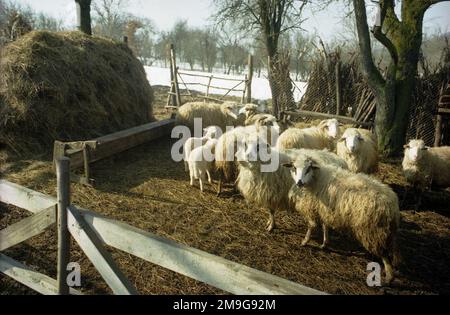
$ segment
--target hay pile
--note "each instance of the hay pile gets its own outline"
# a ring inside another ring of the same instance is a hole
[[[0,143],[20,154],[44,149],[46,153],[56,139],[66,141],[84,140],[149,122],[153,119],[152,106],[153,94],[142,65],[133,55],[130,49],[123,44],[99,37],[91,37],[79,32],[67,32],[57,33],[42,31],[35,31],[6,46],[1,53],[0,68]]]

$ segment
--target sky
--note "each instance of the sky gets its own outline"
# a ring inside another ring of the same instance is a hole
[[[213,0],[126,0],[128,3],[128,12],[138,16],[143,16],[149,18],[154,22],[158,29],[166,31],[170,29],[177,20],[187,20],[190,26],[211,26],[212,22],[209,18],[214,11]],[[316,31],[320,37],[328,41],[343,31],[342,22],[342,17],[345,11],[343,7],[339,5],[333,5],[321,12],[312,12],[309,9],[305,14],[307,20],[302,26],[306,31],[311,32]],[[41,11],[63,20],[67,27],[72,27],[75,23],[75,7],[74,0],[12,0],[21,4],[28,5],[37,11]],[[427,12],[424,19],[424,32],[429,33],[434,32],[437,28],[444,32],[450,32],[450,2],[444,2],[432,6]]]

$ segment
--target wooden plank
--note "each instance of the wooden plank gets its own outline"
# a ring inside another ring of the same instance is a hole
[[[16,223],[11,225],[0,231],[0,251],[3,251],[41,233],[50,226],[56,222],[56,206],[52,206],[39,212]]]
[[[139,145],[156,139],[164,136],[170,134],[171,131],[175,123],[175,119],[169,119],[138,126],[133,128],[118,132],[95,139],[98,147],[90,152],[90,162],[95,162],[100,160],[122,152]],[[77,149],[75,150],[67,150],[66,154],[71,160],[71,169],[76,169],[84,166],[83,151],[82,149]]]
[[[115,221],[86,210],[79,210],[85,221],[97,234],[102,241],[111,246],[150,262],[205,283],[234,294],[326,294],[294,282],[245,266],[205,252],[197,249],[192,248],[138,229],[123,223]]]
[[[58,293],[57,284],[56,280],[52,278],[40,273],[35,271],[21,263],[7,256],[0,253],[0,272],[10,277],[37,292],[47,295],[55,295]],[[82,293],[80,291],[70,288],[70,295],[81,295]]]
[[[21,186],[4,180],[0,180],[0,202],[18,207],[34,213],[37,213],[52,206],[55,206],[57,202],[55,198],[29,189]]]
[[[201,77],[208,78],[212,75],[194,74],[193,74],[181,71],[178,71],[179,74],[187,76],[196,77]],[[238,82],[239,81],[244,81],[244,79],[240,79],[224,77],[219,76],[215,75],[212,77],[215,79],[223,80],[232,81]]]
[[[57,233],[58,237],[57,241],[58,245],[57,250],[57,270],[58,294],[65,295],[69,294],[69,288],[66,281],[68,272],[67,271],[67,266],[70,261],[70,237],[68,229],[67,208],[70,204],[70,159],[67,157],[61,157],[56,162],[57,184],[57,197],[58,201],[57,208],[58,217],[57,226]]]
[[[357,121],[351,118],[344,116],[314,112],[310,111],[300,110],[296,110],[298,111],[285,111],[284,114],[292,116],[303,117],[308,117],[322,119],[330,119],[334,118],[338,120],[343,123],[358,125],[365,127],[369,127],[373,126],[373,123],[369,122],[367,122]]]
[[[127,295],[132,294],[136,295],[137,291],[116,265],[112,257],[103,246],[103,245],[97,236],[84,221],[83,217],[79,214],[77,209],[71,206],[68,211],[69,225],[69,229],[72,235],[86,255],[90,260],[106,282],[115,294]]]
[[[450,108],[439,108],[438,111],[439,114],[450,114]]]

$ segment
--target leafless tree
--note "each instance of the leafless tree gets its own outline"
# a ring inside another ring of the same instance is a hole
[[[377,20],[371,31],[375,39],[383,45],[389,53],[390,60],[387,72],[383,75],[374,62],[369,28],[367,20],[366,5],[365,0],[353,0],[354,9],[363,71],[377,100],[377,106],[375,123],[379,146],[382,153],[387,156],[395,155],[401,152],[405,139],[408,122],[408,114],[413,98],[413,92],[415,87],[423,35],[423,19],[426,11],[433,5],[447,0],[422,0],[418,1],[408,0],[403,0],[399,2],[392,0],[381,0],[375,4],[379,5]],[[400,17],[395,12],[395,3],[401,4]]]

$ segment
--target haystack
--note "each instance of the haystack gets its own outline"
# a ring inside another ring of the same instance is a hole
[[[7,45],[1,53],[0,68],[0,145],[5,145],[17,153],[40,150],[48,151],[54,140],[71,141],[85,140],[146,123],[153,120],[152,106],[153,94],[143,67],[126,45],[105,38],[91,37],[79,32],[64,32],[58,33],[42,31],[34,31]]]

